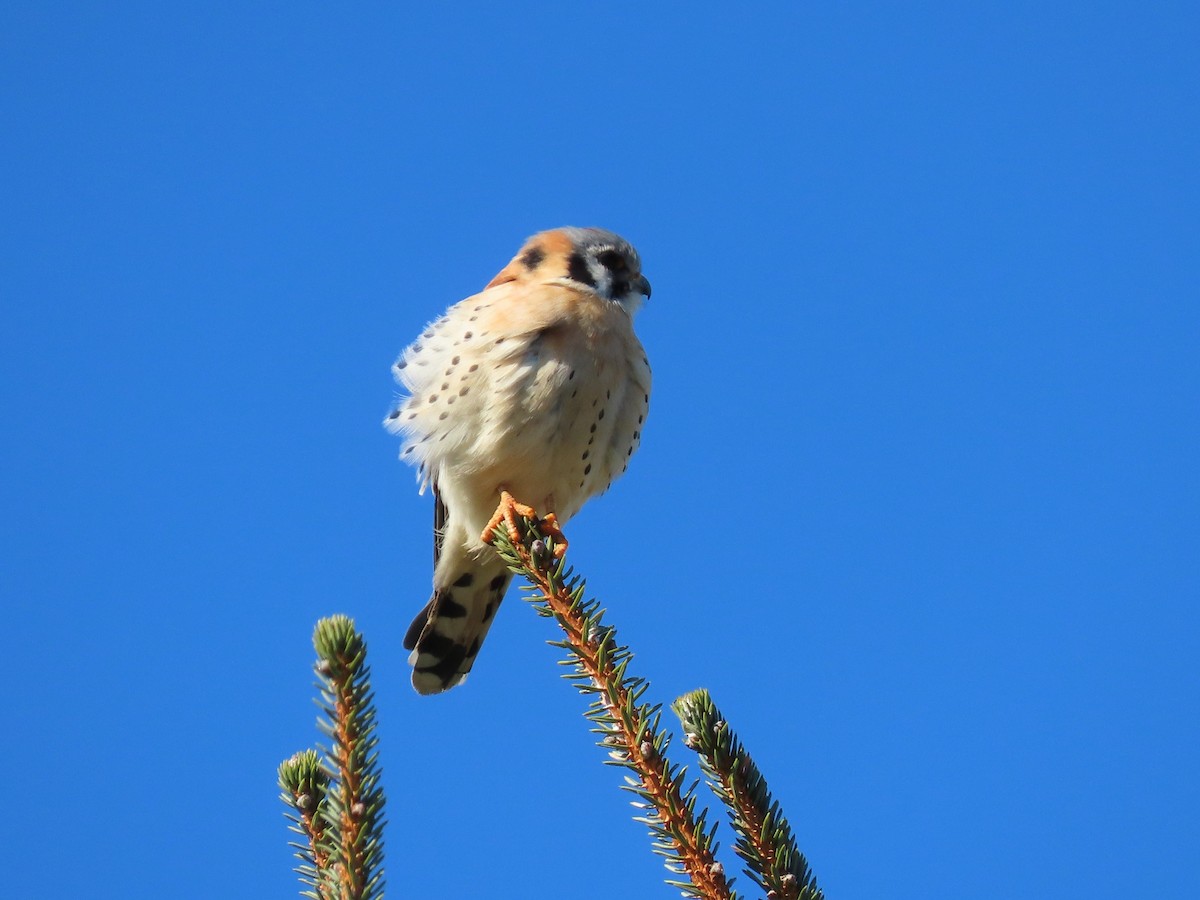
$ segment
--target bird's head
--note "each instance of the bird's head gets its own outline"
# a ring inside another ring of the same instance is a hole
[[[650,283],[642,273],[639,255],[630,243],[615,233],[599,228],[566,227],[540,233],[529,239],[509,265],[493,280],[492,285],[530,276],[541,281],[556,281],[597,295],[606,300],[620,303],[631,315],[651,293]]]

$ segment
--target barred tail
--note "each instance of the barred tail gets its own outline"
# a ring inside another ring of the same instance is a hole
[[[497,558],[481,560],[460,549],[461,560],[447,568],[444,558],[438,570],[450,572],[450,584],[436,588],[430,601],[409,627],[404,640],[404,648],[412,651],[409,660],[413,667],[412,682],[416,691],[423,695],[441,693],[461,683],[471,669],[512,577],[503,563]],[[445,554],[455,553],[448,544],[444,549]]]

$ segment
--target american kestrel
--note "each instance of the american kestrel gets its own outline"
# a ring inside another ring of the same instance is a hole
[[[651,291],[634,248],[621,237],[603,229],[568,227],[536,234],[481,292],[454,305],[402,353],[392,370],[407,394],[385,421],[386,428],[405,437],[400,458],[417,466],[421,489],[431,485],[435,496],[433,596],[406,633],[414,687],[421,695],[442,692],[460,683],[471,669],[512,576],[482,536],[504,491],[564,523],[622,474],[639,443],[649,401],[652,372],[632,325],[633,315]]]

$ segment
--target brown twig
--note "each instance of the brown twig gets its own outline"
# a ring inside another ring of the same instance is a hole
[[[288,815],[291,830],[306,837],[306,844],[290,842],[304,864],[297,871],[319,900],[335,900],[327,877],[329,861],[326,839],[326,823],[322,813],[329,781],[314,750],[298,752],[279,766],[279,783],[283,790],[282,799],[297,815]]]
[[[329,854],[326,874],[331,883],[330,893],[339,900],[369,900],[383,895],[382,851],[383,810],[385,803],[376,762],[375,714],[366,658],[366,645],[351,619],[337,615],[320,621],[314,632],[314,644],[318,655],[317,672],[321,679],[321,707],[324,713],[317,724],[332,741],[327,751],[327,773],[331,780],[323,814],[326,825],[325,841]]]
[[[353,688],[349,675],[354,661],[338,658],[329,675],[334,691],[333,743],[329,751],[338,772],[333,786],[340,796],[339,813],[340,852],[334,866],[335,877],[341,887],[341,897],[356,898],[362,896],[366,872],[366,867],[360,835],[362,827],[361,816],[354,813],[362,807],[359,767],[353,763],[359,737],[353,712],[355,708]]]
[[[599,616],[590,614],[591,607],[583,601],[583,585],[571,590],[562,580],[563,565],[556,559],[553,530],[542,530],[540,521],[521,517],[526,529],[519,542],[513,542],[499,528],[490,536],[503,556],[511,547],[510,566],[522,574],[535,586],[567,638],[562,645],[570,651],[579,670],[589,680],[588,692],[599,691],[599,707],[590,717],[606,725],[603,745],[639,776],[640,784],[633,788],[651,808],[642,820],[656,833],[662,850],[686,873],[692,883],[670,882],[705,900],[734,900],[729,884],[711,849],[711,838],[693,816],[694,799],[681,788],[681,771],[673,769],[663,754],[668,739],[658,731],[655,709],[637,702],[642,690],[624,676],[628,655],[614,651],[613,629],[597,627]]]
[[[685,729],[685,744],[699,753],[701,765],[714,791],[727,806],[733,827],[738,836],[735,851],[746,861],[748,874],[763,887],[769,900],[821,900],[823,896],[805,858],[796,845],[790,826],[777,802],[772,799],[764,777],[705,690],[697,690],[678,698],[673,705]]]

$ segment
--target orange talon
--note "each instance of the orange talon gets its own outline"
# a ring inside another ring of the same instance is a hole
[[[568,548],[568,542],[557,523],[557,516],[553,513],[548,513],[539,523],[539,530],[546,536],[554,539],[554,549],[553,554],[555,558],[560,559],[564,556]]]
[[[499,506],[482,533],[481,540],[486,543],[492,543],[495,530],[501,523],[505,524],[511,542],[517,545],[520,541],[520,534],[516,520],[518,515],[534,521],[543,535],[554,539],[555,543],[554,554],[555,558],[561,558],[566,552],[568,543],[558,525],[556,516],[552,513],[547,514],[544,518],[540,518],[535,510],[530,506],[517,502],[508,491],[501,489]]]
[[[533,508],[517,502],[508,491],[501,489],[500,494],[500,504],[482,533],[481,540],[487,543],[491,543],[494,531],[502,522],[506,524],[509,537],[513,544],[517,544],[520,540],[520,535],[516,521],[517,514],[537,521],[537,513]]]

